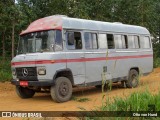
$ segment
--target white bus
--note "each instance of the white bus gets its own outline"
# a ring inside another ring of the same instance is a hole
[[[52,97],[54,101],[59,102],[63,102],[67,101],[71,98],[72,94],[72,88],[76,86],[82,85],[87,86],[101,86],[103,79],[113,82],[121,82],[125,83],[127,87],[131,88],[133,87],[137,87],[139,82],[138,78],[139,74],[146,74],[150,73],[153,69],[153,53],[151,41],[149,32],[146,28],[138,26],[122,24],[123,23],[114,23],[81,19],[73,18],[68,17],[59,15],[55,15],[39,19],[30,24],[26,30],[21,32],[20,37],[17,55],[12,59],[11,66],[13,77],[12,84],[16,85],[16,91],[18,95],[22,98],[31,98],[35,93],[43,90],[50,91]]]

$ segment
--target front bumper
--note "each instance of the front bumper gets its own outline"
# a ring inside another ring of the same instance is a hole
[[[46,81],[26,81],[28,82],[28,86],[34,86],[39,87],[46,86],[50,86],[54,85],[54,81],[52,80],[53,81],[49,80],[48,80]],[[11,80],[11,84],[19,86],[20,85],[20,81],[14,80],[15,79]]]

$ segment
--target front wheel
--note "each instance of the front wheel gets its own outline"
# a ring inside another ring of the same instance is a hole
[[[132,69],[132,71],[131,69],[129,73],[128,80],[126,82],[126,86],[129,88],[134,88],[138,86],[139,82],[139,76],[138,72],[134,69]]]
[[[18,96],[24,99],[26,98],[30,98],[34,96],[35,92],[35,91],[26,87],[16,86],[16,92]]]
[[[68,78],[64,77],[58,77],[55,81],[55,85],[53,86],[51,86],[50,91],[52,99],[56,102],[60,102],[59,103],[68,101],[68,99],[69,101],[72,95],[72,86],[71,82]]]

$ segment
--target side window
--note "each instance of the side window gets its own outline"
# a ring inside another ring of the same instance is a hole
[[[150,42],[150,38],[147,36],[144,36],[143,38],[142,36],[140,42],[141,48],[150,48],[151,47]]]
[[[118,49],[122,49],[123,47],[122,39],[121,35],[114,35],[115,45],[116,48]]]
[[[128,38],[128,47],[131,48],[140,48],[140,41],[139,36],[133,35],[129,35]]]
[[[91,48],[95,49],[98,49],[98,45],[97,34],[95,33],[91,33],[92,40],[93,44],[92,46],[94,46]]]
[[[74,49],[82,49],[82,44],[81,33],[79,32],[68,32],[66,33],[67,35],[67,48],[71,50]]]
[[[63,47],[62,34],[63,33],[59,30],[56,30],[55,43],[55,51],[61,51]]]
[[[98,47],[97,34],[95,33],[91,33],[88,32],[84,33],[85,44],[85,48],[88,49],[98,49]]]
[[[134,36],[135,48],[140,48],[140,43],[139,36]]]
[[[130,35],[128,37],[128,48],[135,48],[134,36]]]
[[[107,48],[107,38],[106,34],[99,34],[98,38],[99,44],[99,48]]]
[[[122,39],[123,49],[128,48],[128,44],[127,35],[122,35]]]
[[[114,43],[114,39],[113,34],[107,34],[107,39],[108,49],[114,49],[115,48]]]

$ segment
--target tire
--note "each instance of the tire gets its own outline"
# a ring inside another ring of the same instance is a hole
[[[35,91],[26,87],[16,86],[16,92],[18,96],[24,99],[28,98],[32,98],[34,96],[35,92]]]
[[[134,69],[132,69],[132,71],[131,69],[129,73],[128,80],[126,82],[126,86],[129,88],[134,88],[138,86],[139,82],[139,77],[137,76],[139,76],[138,72]]]
[[[58,77],[57,79],[56,77],[55,84],[54,86],[51,86],[50,91],[52,99],[56,102],[60,103],[65,102],[70,100],[72,95],[72,86],[71,82],[68,78],[64,77]]]

